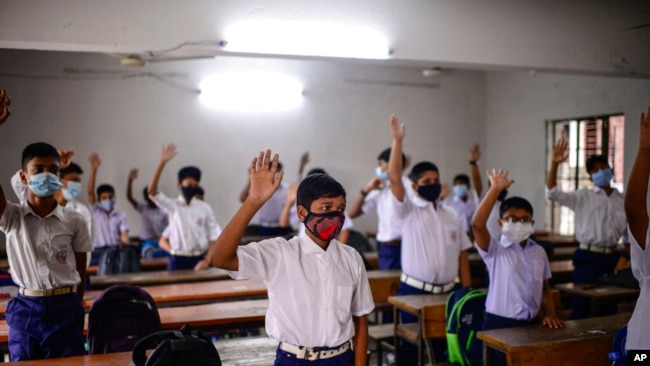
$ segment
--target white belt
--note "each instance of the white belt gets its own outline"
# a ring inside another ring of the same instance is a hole
[[[326,359],[330,358],[335,357],[342,354],[351,348],[351,341],[347,341],[342,345],[337,348],[326,350],[316,351],[312,348],[300,347],[289,343],[283,342],[280,343],[279,348],[284,351],[295,355],[297,359],[300,359],[312,361],[322,359]]]
[[[33,289],[19,288],[18,293],[24,296],[35,297],[47,297],[61,295],[69,294],[75,292],[75,286],[66,286],[52,289]]]
[[[171,255],[178,256],[192,257],[199,256],[204,254],[204,251],[195,250],[191,251],[173,250],[171,251]]]
[[[437,285],[425,282],[409,276],[403,273],[401,275],[401,282],[403,282],[410,286],[424,291],[429,292],[436,294],[445,293],[451,291],[455,285],[454,281],[445,285]]]
[[[611,254],[615,252],[615,248],[614,246],[610,247],[606,247],[593,245],[584,243],[579,244],[579,249],[585,250],[597,253],[606,254]]]

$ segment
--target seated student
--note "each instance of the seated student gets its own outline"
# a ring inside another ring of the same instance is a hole
[[[627,337],[625,348],[628,352],[628,358],[631,350],[650,350],[650,338],[647,333],[650,328],[650,256],[648,246],[650,239],[650,230],[647,203],[648,181],[650,174],[650,106],[646,114],[641,113],[639,147],[629,179],[625,196],[625,210],[628,222],[632,271],[635,277],[639,281],[640,293],[631,318],[628,323]],[[633,364],[629,359],[629,365]]]
[[[472,224],[477,250],[485,263],[491,279],[486,302],[486,311],[483,329],[487,330],[537,324],[540,307],[544,306],[545,316],[541,323],[551,328],[562,328],[565,324],[556,316],[550,287],[548,280],[551,276],[549,263],[544,249],[529,238],[533,231],[533,209],[528,201],[520,197],[510,197],[501,204],[499,224],[502,228],[502,237],[492,239],[486,225],[489,215],[501,192],[512,185],[513,181],[508,179],[507,171],[493,170],[488,175],[491,185],[486,195],[480,204],[472,220]],[[489,350],[492,365],[506,365],[505,355],[500,351]]]
[[[477,207],[477,197],[480,193],[477,191],[475,196],[471,191],[470,177],[465,174],[459,174],[454,177],[454,184],[452,188],[453,195],[450,197],[444,197],[443,204],[453,209],[457,214],[460,219],[466,233],[471,236],[471,219]],[[470,161],[470,165],[473,171],[478,171],[477,162],[480,157],[480,150],[478,150],[478,145],[474,145],[474,146],[470,153],[476,157],[472,157]]]
[[[158,183],[165,166],[176,154],[176,147],[173,143],[163,146],[160,161],[148,187],[149,196],[154,203],[169,215],[169,248],[162,248],[170,250],[170,255],[167,270],[196,269],[208,268],[204,257],[210,243],[217,239],[222,229],[217,222],[211,206],[200,200],[194,199],[201,177],[201,172],[198,168],[191,166],[181,168],[178,173],[178,187],[181,193],[176,199],[170,198],[158,190]]]
[[[88,184],[88,201],[91,206],[93,215],[93,225],[94,229],[93,242],[94,249],[91,256],[90,265],[98,265],[102,255],[110,246],[114,246],[122,244],[128,245],[130,242],[128,233],[129,227],[126,215],[120,211],[115,209],[115,191],[112,185],[107,184],[103,184],[98,187],[95,195],[95,184],[97,172],[101,162],[98,154],[94,153],[89,158],[91,166],[91,172]]]
[[[546,186],[546,197],[550,200],[556,202],[573,210],[575,214],[575,235],[580,244],[573,257],[574,270],[573,275],[573,281],[577,283],[594,282],[602,275],[613,273],[621,255],[616,250],[616,245],[623,236],[626,228],[626,221],[622,194],[616,189],[611,186],[613,173],[606,157],[602,155],[593,155],[588,158],[585,165],[590,178],[594,184],[594,188],[585,188],[571,192],[562,192],[557,187],[557,172],[560,165],[568,160],[568,142],[564,139],[560,139],[553,147],[551,154],[551,163]],[[572,295],[572,319],[584,318],[589,316],[589,299],[582,296]],[[600,308],[600,315],[606,315],[615,314],[617,310],[616,304],[603,304]]]
[[[346,365],[365,366],[367,361],[367,315],[374,307],[371,291],[361,257],[353,248],[342,244],[335,239],[344,222],[345,192],[342,186],[330,176],[319,174],[306,177],[298,188],[297,198],[299,219],[308,227],[306,233],[288,240],[280,237],[240,246],[239,243],[248,224],[255,214],[274,193],[280,185],[283,173],[277,173],[278,154],[271,161],[271,150],[253,159],[250,170],[251,186],[249,195],[210,249],[208,256],[212,265],[232,272],[233,278],[264,282],[268,288],[270,305],[266,315],[266,333],[272,338],[280,342],[276,354],[275,365]]]
[[[77,212],[60,206],[53,195],[63,186],[59,180],[59,155],[54,147],[45,143],[33,143],[23,150],[21,180],[28,188],[27,202],[19,204],[9,203],[0,185],[0,230],[7,235],[7,255],[14,281],[20,287],[19,294],[8,303],[5,314],[9,326],[8,347],[11,361],[83,355],[85,351],[83,331],[84,323],[84,310],[81,304],[83,298],[86,275],[86,255],[93,248],[83,217]]]
[[[402,275],[397,294],[404,295],[434,293],[447,293],[456,288],[455,279],[459,275],[462,287],[471,286],[471,280],[467,250],[471,247],[471,243],[459,219],[452,209],[440,204],[438,200],[441,189],[438,167],[431,162],[425,161],[414,165],[409,176],[414,194],[408,195],[402,180],[402,165],[400,159],[402,152],[402,143],[405,133],[405,126],[401,124],[396,116],[392,115],[390,119],[390,127],[393,139],[389,167],[390,188],[393,195],[392,206],[397,215],[401,216],[402,228]],[[415,364],[413,358],[418,353],[405,343],[398,351],[398,364],[406,365]],[[434,353],[437,359],[441,357],[446,345],[434,343]],[[415,322],[417,317],[401,312],[400,316],[403,323]]]
[[[391,207],[392,194],[390,190],[390,184],[388,180],[388,167],[391,149],[387,148],[380,153],[378,157],[378,165],[375,170],[375,175],[361,191],[350,210],[350,217],[355,218],[372,211],[376,210],[378,219],[376,236],[378,247],[378,266],[380,270],[389,269],[401,269],[401,222],[399,217],[394,214]],[[403,166],[406,166],[406,157],[403,153],[401,157]],[[403,177],[405,186],[409,178]]]
[[[150,241],[157,241],[168,224],[168,218],[166,213],[162,210],[150,199],[147,191],[147,187],[144,188],[143,195],[145,203],[142,203],[135,200],[132,194],[132,183],[137,177],[138,173],[138,169],[133,169],[129,172],[127,187],[127,199],[132,205],[141,215],[141,227],[139,235],[139,239],[143,242]]]

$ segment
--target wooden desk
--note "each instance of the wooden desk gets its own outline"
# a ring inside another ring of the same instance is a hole
[[[591,311],[590,309],[591,316],[598,316],[601,303],[616,303],[622,300],[636,300],[640,293],[640,289],[610,286],[609,285],[591,284],[585,284],[566,283],[556,285],[555,288],[566,293],[587,297],[590,299]]]
[[[364,255],[368,264],[370,268],[374,270],[378,269],[378,252],[374,251],[375,252],[365,252]]]
[[[389,297],[395,295],[400,282],[401,270],[371,270],[367,272],[368,278],[371,290],[375,303],[383,303],[387,302]]]
[[[574,236],[567,236],[555,234],[543,235],[536,235],[534,234],[530,236],[534,240],[544,241],[552,244],[554,248],[569,247],[575,248],[580,244]]]
[[[239,338],[215,341],[214,344],[219,353],[223,366],[249,365],[262,366],[272,366],[275,359],[275,354],[278,342],[270,338],[252,337],[250,338]],[[132,352],[124,352],[120,353],[103,354],[45,360],[12,362],[7,365],[26,366],[42,366],[46,365],[53,366],[123,366],[132,365]]]
[[[478,332],[478,338],[484,342],[484,355],[487,354],[487,347],[495,348],[505,353],[508,365],[514,366],[519,365],[533,366],[540,365],[573,365],[604,366],[609,365],[608,356],[616,332],[626,324],[631,316],[629,312],[605,317],[566,321],[564,329],[551,329],[540,325],[502,329]]]
[[[108,287],[117,284],[126,284],[143,286],[150,285],[157,285],[175,283],[209,281],[220,280],[230,278],[225,270],[214,268],[200,271],[188,270],[166,271],[150,271],[135,273],[129,273],[101,276],[90,276],[91,285],[95,289],[99,289]]]
[[[142,271],[147,271],[164,270],[167,268],[168,258],[166,257],[162,257],[160,258],[144,258],[140,259]],[[97,266],[89,266],[87,269],[88,274],[92,275],[97,274],[98,268]]]

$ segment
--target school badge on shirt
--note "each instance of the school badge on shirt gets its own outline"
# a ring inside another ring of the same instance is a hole
[[[67,246],[63,245],[61,246],[60,246],[56,256],[58,262],[63,264],[67,263],[68,251]]]
[[[456,231],[451,231],[450,235],[450,239],[452,242],[456,242],[458,239],[458,235]]]

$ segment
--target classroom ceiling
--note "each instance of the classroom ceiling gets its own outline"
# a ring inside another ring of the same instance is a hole
[[[374,62],[419,67],[448,67],[474,69],[517,69],[530,71],[650,78],[650,2],[642,0],[616,2],[607,0],[545,1],[523,0],[470,1],[426,0],[394,1],[390,0],[322,0],[306,1],[284,0],[189,0],[185,1],[131,0],[96,1],[78,0],[54,1],[22,1],[0,0],[0,48],[38,50],[133,54],[156,58],[216,56],[227,55],[217,44],[227,27],[244,21],[315,22],[365,26],[384,33],[394,51],[390,60]]]

